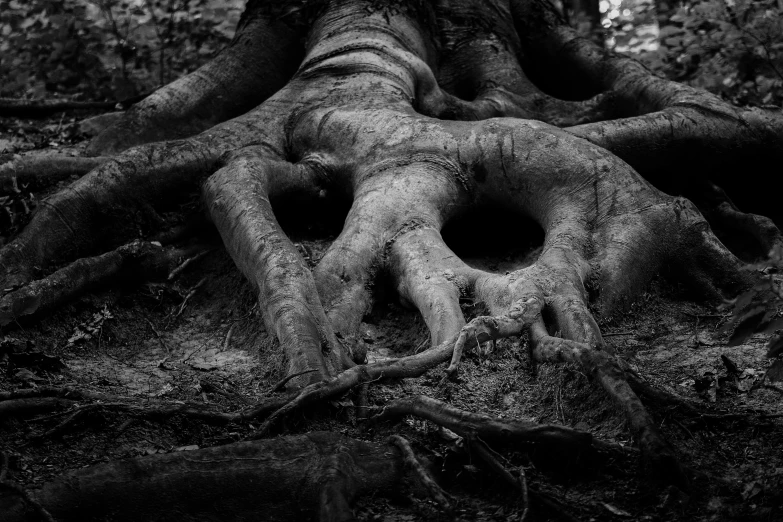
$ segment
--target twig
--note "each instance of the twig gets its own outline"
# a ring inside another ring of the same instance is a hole
[[[312,370],[307,370],[300,372],[295,373],[288,376],[284,378],[279,382],[275,386],[271,391],[276,392],[282,391],[285,385],[291,380],[299,376],[318,371],[314,369],[310,369]]]
[[[162,347],[167,353],[171,354],[171,351],[166,344],[158,330],[157,330],[152,322],[148,319],[146,319],[147,323],[148,323],[159,342]]]
[[[178,266],[172,270],[169,274],[167,278],[168,281],[171,281],[180,275],[180,273],[186,269],[189,265],[197,261],[203,257],[211,251],[209,250],[203,250],[186,259]]]
[[[223,351],[227,350],[232,339],[235,324],[232,324],[229,328],[228,332],[227,333],[222,346],[221,351]]]
[[[430,496],[440,505],[442,509],[448,513],[452,512],[452,507],[447,494],[434,480],[431,475],[417,459],[408,441],[404,438],[398,435],[394,435],[389,438],[389,442],[398,447],[402,453],[404,463],[415,472],[427,490]]]
[[[183,312],[188,302],[196,293],[201,286],[206,282],[206,278],[202,278],[198,283],[192,287],[186,296],[181,304],[179,309],[175,317],[178,318]]]

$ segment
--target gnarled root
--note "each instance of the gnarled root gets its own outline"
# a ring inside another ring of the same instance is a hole
[[[451,513],[453,509],[447,493],[443,491],[423,465],[419,461],[409,443],[406,439],[398,435],[393,435],[388,441],[398,447],[402,453],[404,464],[414,471],[434,501],[438,503],[445,512]]]
[[[105,157],[94,157],[90,158],[55,155],[27,155],[25,156],[14,156],[9,160],[0,164],[0,195],[18,193],[22,188],[26,191],[39,191],[50,187],[60,181],[66,180],[73,176],[82,176],[109,159]]]
[[[283,86],[289,80],[302,56],[300,25],[297,13],[285,13],[286,6],[272,0],[255,0],[248,3],[234,38],[228,47],[199,69],[161,88],[129,110],[120,121],[106,129],[93,139],[87,150],[88,155],[112,155],[137,145],[158,141],[178,139],[194,135],[248,111],[262,102]]]
[[[611,460],[623,460],[631,453],[618,445],[597,440],[589,433],[555,425],[544,425],[522,420],[505,420],[487,415],[464,411],[432,398],[423,396],[394,400],[384,406],[380,412],[371,419],[373,423],[389,420],[396,420],[405,415],[412,415],[425,419],[465,437],[473,435],[494,444],[518,450],[524,448],[533,462],[543,469],[572,469],[582,467],[591,467],[597,464]]]
[[[0,299],[0,326],[4,326],[30,315],[45,313],[84,293],[101,285],[120,280],[127,281],[164,278],[172,272],[182,260],[204,249],[197,247],[184,249],[172,248],[164,248],[158,244],[136,241],[99,256],[80,259],[45,277],[6,294]]]
[[[351,439],[335,433],[315,432],[307,434],[246,443],[238,443],[194,451],[151,456],[104,464],[72,472],[34,492],[28,492],[31,498],[60,522],[91,520],[161,521],[178,519],[219,520],[236,520],[256,518],[262,513],[265,520],[276,521],[318,518],[325,522],[344,522],[353,518],[349,505],[358,495],[376,492],[382,494],[393,490],[403,477],[403,460],[397,450],[384,444],[374,444]],[[18,494],[0,492],[0,509],[6,522],[22,522],[28,507]]]
[[[655,479],[683,486],[686,481],[674,454],[633,390],[634,381],[603,338],[592,313],[607,316],[626,307],[660,269],[668,266],[708,298],[718,298],[746,286],[738,259],[721,244],[691,201],[662,193],[638,174],[653,165],[665,174],[669,155],[697,134],[700,153],[773,150],[783,134],[778,119],[767,113],[733,111],[688,89],[650,78],[639,65],[603,52],[578,39],[554,17],[548,0],[481,3],[464,0],[436,4],[455,25],[437,28],[432,3],[413,2],[410,10],[391,9],[383,2],[348,0],[323,4],[311,25],[297,3],[254,1],[232,47],[205,68],[157,92],[96,139],[91,150],[113,152],[141,142],[204,131],[185,140],[138,146],[103,164],[60,193],[42,202],[28,227],[0,251],[0,274],[10,318],[47,303],[52,307],[73,292],[51,283],[72,280],[88,264],[94,274],[79,281],[115,276],[133,254],[117,251],[80,261],[31,284],[37,269],[105,251],[149,233],[158,211],[202,186],[205,203],[231,257],[257,290],[264,323],[287,357],[290,394],[251,438],[264,437],[285,414],[380,379],[415,377],[451,360],[446,374],[454,376],[466,346],[529,332],[531,357],[538,362],[577,363],[619,404]],[[52,486],[35,497],[56,516],[68,517],[77,502],[118,518],[139,518],[139,498],[145,499],[142,517],[166,519],[177,508],[251,516],[271,502],[294,499],[282,514],[296,518],[300,506],[315,506],[324,520],[350,519],[350,501],[356,493],[395,483],[402,460],[383,446],[359,443],[330,433],[214,448],[197,453],[112,464],[73,475],[67,486]],[[469,209],[491,205],[533,219],[547,234],[540,256],[531,266],[502,275],[468,266],[445,244],[439,230]],[[431,349],[399,359],[365,364],[355,341],[363,316],[373,304],[373,287],[380,273],[389,274],[402,301],[419,311],[431,333]],[[313,272],[278,223],[274,208],[280,197],[296,194],[312,198],[340,196],[353,200],[343,228]],[[600,98],[586,103],[557,101],[535,88],[524,72],[536,73],[537,55],[576,71],[567,83],[587,88],[581,100],[610,89],[608,96],[632,120],[593,123],[562,129],[538,121],[500,118],[472,122],[443,120],[424,115],[470,119],[499,115],[541,116],[570,110],[593,120],[605,117]],[[419,400],[408,409],[460,430],[472,422],[487,441],[498,429],[575,448],[578,454],[597,452],[595,440],[563,428],[514,426]],[[486,306],[489,315],[466,322],[459,304],[462,297],[472,297]],[[451,48],[438,78],[432,42],[441,39]],[[470,16],[506,22],[485,24],[471,47],[468,42]],[[298,61],[300,24],[309,24],[305,60]],[[465,75],[479,79],[463,93],[456,92]],[[710,143],[704,132],[720,132],[720,139]],[[198,502],[192,503],[192,489],[203,492]]]

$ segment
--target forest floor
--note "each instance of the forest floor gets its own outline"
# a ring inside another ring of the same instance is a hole
[[[607,469],[585,476],[567,468],[555,471],[528,469],[530,483],[562,499],[577,520],[747,520],[770,521],[783,519],[783,454],[781,450],[782,418],[745,413],[783,414],[783,395],[760,384],[767,365],[764,336],[752,336],[743,346],[727,347],[728,333],[720,330],[730,313],[693,301],[678,287],[657,279],[628,314],[601,323],[607,341],[643,376],[657,386],[700,403],[718,413],[741,415],[694,419],[677,412],[652,410],[666,437],[677,447],[682,463],[692,471],[693,485],[690,496],[651,488],[637,469]],[[234,266],[213,231],[212,250],[173,281],[126,284],[98,290],[37,321],[6,326],[0,337],[0,392],[39,386],[68,386],[112,396],[120,402],[142,406],[188,402],[208,404],[221,411],[237,411],[266,396],[285,375],[281,356],[264,328],[253,291]],[[425,394],[469,411],[563,425],[588,431],[604,440],[633,445],[622,418],[600,388],[573,366],[541,366],[534,377],[527,355],[526,338],[497,342],[491,353],[468,353],[456,382],[441,383],[443,367],[417,379],[371,384],[369,406],[380,406],[394,398]],[[179,416],[158,422],[138,420],[116,411],[102,410],[52,432],[70,413],[69,409],[18,419],[0,419],[0,448],[12,455],[9,478],[32,489],[66,471],[117,459],[201,448],[239,441],[258,426],[258,421],[217,427]],[[287,418],[279,433],[331,430],[362,439],[383,441],[391,432],[407,436],[417,453],[429,461],[445,489],[457,497],[457,516],[463,520],[516,520],[521,506],[516,494],[470,460],[459,440],[431,423],[408,418],[396,425],[371,425],[357,419],[349,396],[331,403],[326,414]],[[392,291],[379,284],[380,299],[360,331],[371,360],[402,356],[426,347],[430,338],[419,315],[398,305]],[[42,121],[0,120],[0,148],[10,152],[44,148],[77,151],[83,140],[72,117]],[[383,498],[363,498],[356,507],[357,518],[370,521],[447,520],[415,487]],[[458,240],[452,247],[470,262],[490,270],[507,271],[535,260],[536,244],[510,251]],[[313,264],[320,258],[336,231],[298,227],[290,234]],[[463,305],[467,318],[481,314],[480,308],[467,300]],[[523,456],[506,453],[505,457],[518,466]],[[200,211],[197,196],[186,211]]]

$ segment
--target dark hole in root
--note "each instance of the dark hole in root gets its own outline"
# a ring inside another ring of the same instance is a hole
[[[321,197],[314,197],[309,194],[294,193],[273,200],[272,205],[275,215],[281,227],[292,241],[323,239],[332,239],[339,235],[343,227],[346,217],[351,206],[351,200],[346,197],[337,196]]]
[[[518,213],[487,206],[482,206],[449,221],[441,232],[444,241],[454,252],[470,266],[497,273],[511,272],[528,266],[536,260],[544,241],[544,231],[535,221]]]

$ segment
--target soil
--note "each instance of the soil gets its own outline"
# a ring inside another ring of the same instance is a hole
[[[270,394],[285,374],[275,341],[265,332],[252,289],[235,268],[217,239],[208,233],[214,249],[171,282],[127,283],[96,291],[35,322],[8,325],[0,341],[0,392],[46,385],[69,386],[113,396],[119,401],[137,405],[190,402],[208,404],[221,411],[236,411]],[[611,467],[587,474],[571,469],[526,469],[531,485],[561,499],[578,520],[747,520],[770,521],[783,519],[783,454],[780,442],[783,420],[755,415],[696,420],[676,411],[652,410],[666,436],[694,477],[690,494],[651,488],[638,468]],[[766,336],[756,335],[740,346],[727,347],[728,332],[722,330],[729,314],[718,307],[692,302],[680,288],[661,279],[654,282],[629,313],[601,322],[606,339],[638,373],[655,385],[723,414],[756,412],[783,416],[782,392],[762,386],[762,377],[769,363],[765,356]],[[572,365],[531,367],[524,338],[489,343],[466,355],[456,382],[441,383],[443,367],[419,379],[373,383],[369,389],[369,406],[380,406],[395,398],[424,394],[473,412],[559,424],[588,431],[602,439],[633,446],[623,420],[600,388]],[[69,426],[64,432],[38,438],[68,417],[69,409],[18,419],[0,419],[0,448],[11,455],[9,478],[31,489],[68,470],[117,459],[200,448],[238,441],[258,427],[258,421],[216,427],[180,416],[160,422],[137,420],[119,413],[97,413]],[[332,429],[360,439],[383,440],[394,432],[407,437],[420,457],[426,459],[444,488],[457,498],[457,515],[464,520],[517,520],[521,509],[517,494],[472,460],[459,439],[428,422],[408,417],[397,425],[371,425],[357,418],[350,395],[331,403],[326,413],[298,413],[287,419],[278,434]],[[398,304],[394,291],[378,283],[378,303],[362,324],[361,336],[370,361],[409,354],[427,348],[430,336],[418,315]],[[390,493],[390,498],[362,498],[354,509],[360,521],[448,520],[414,483],[408,490]],[[0,138],[16,149],[51,147],[53,141],[68,151],[84,146],[74,118],[46,122],[0,121]],[[540,237],[533,232],[515,249],[489,248],[488,244],[470,244],[470,230],[444,234],[457,253],[484,269],[506,271],[533,262]],[[308,228],[306,220],[288,227],[292,238],[315,264],[336,232],[329,227]],[[482,314],[481,304],[465,301],[462,308],[468,318]],[[510,466],[525,465],[525,456],[505,451]],[[547,520],[548,513],[533,513],[533,520]]]

